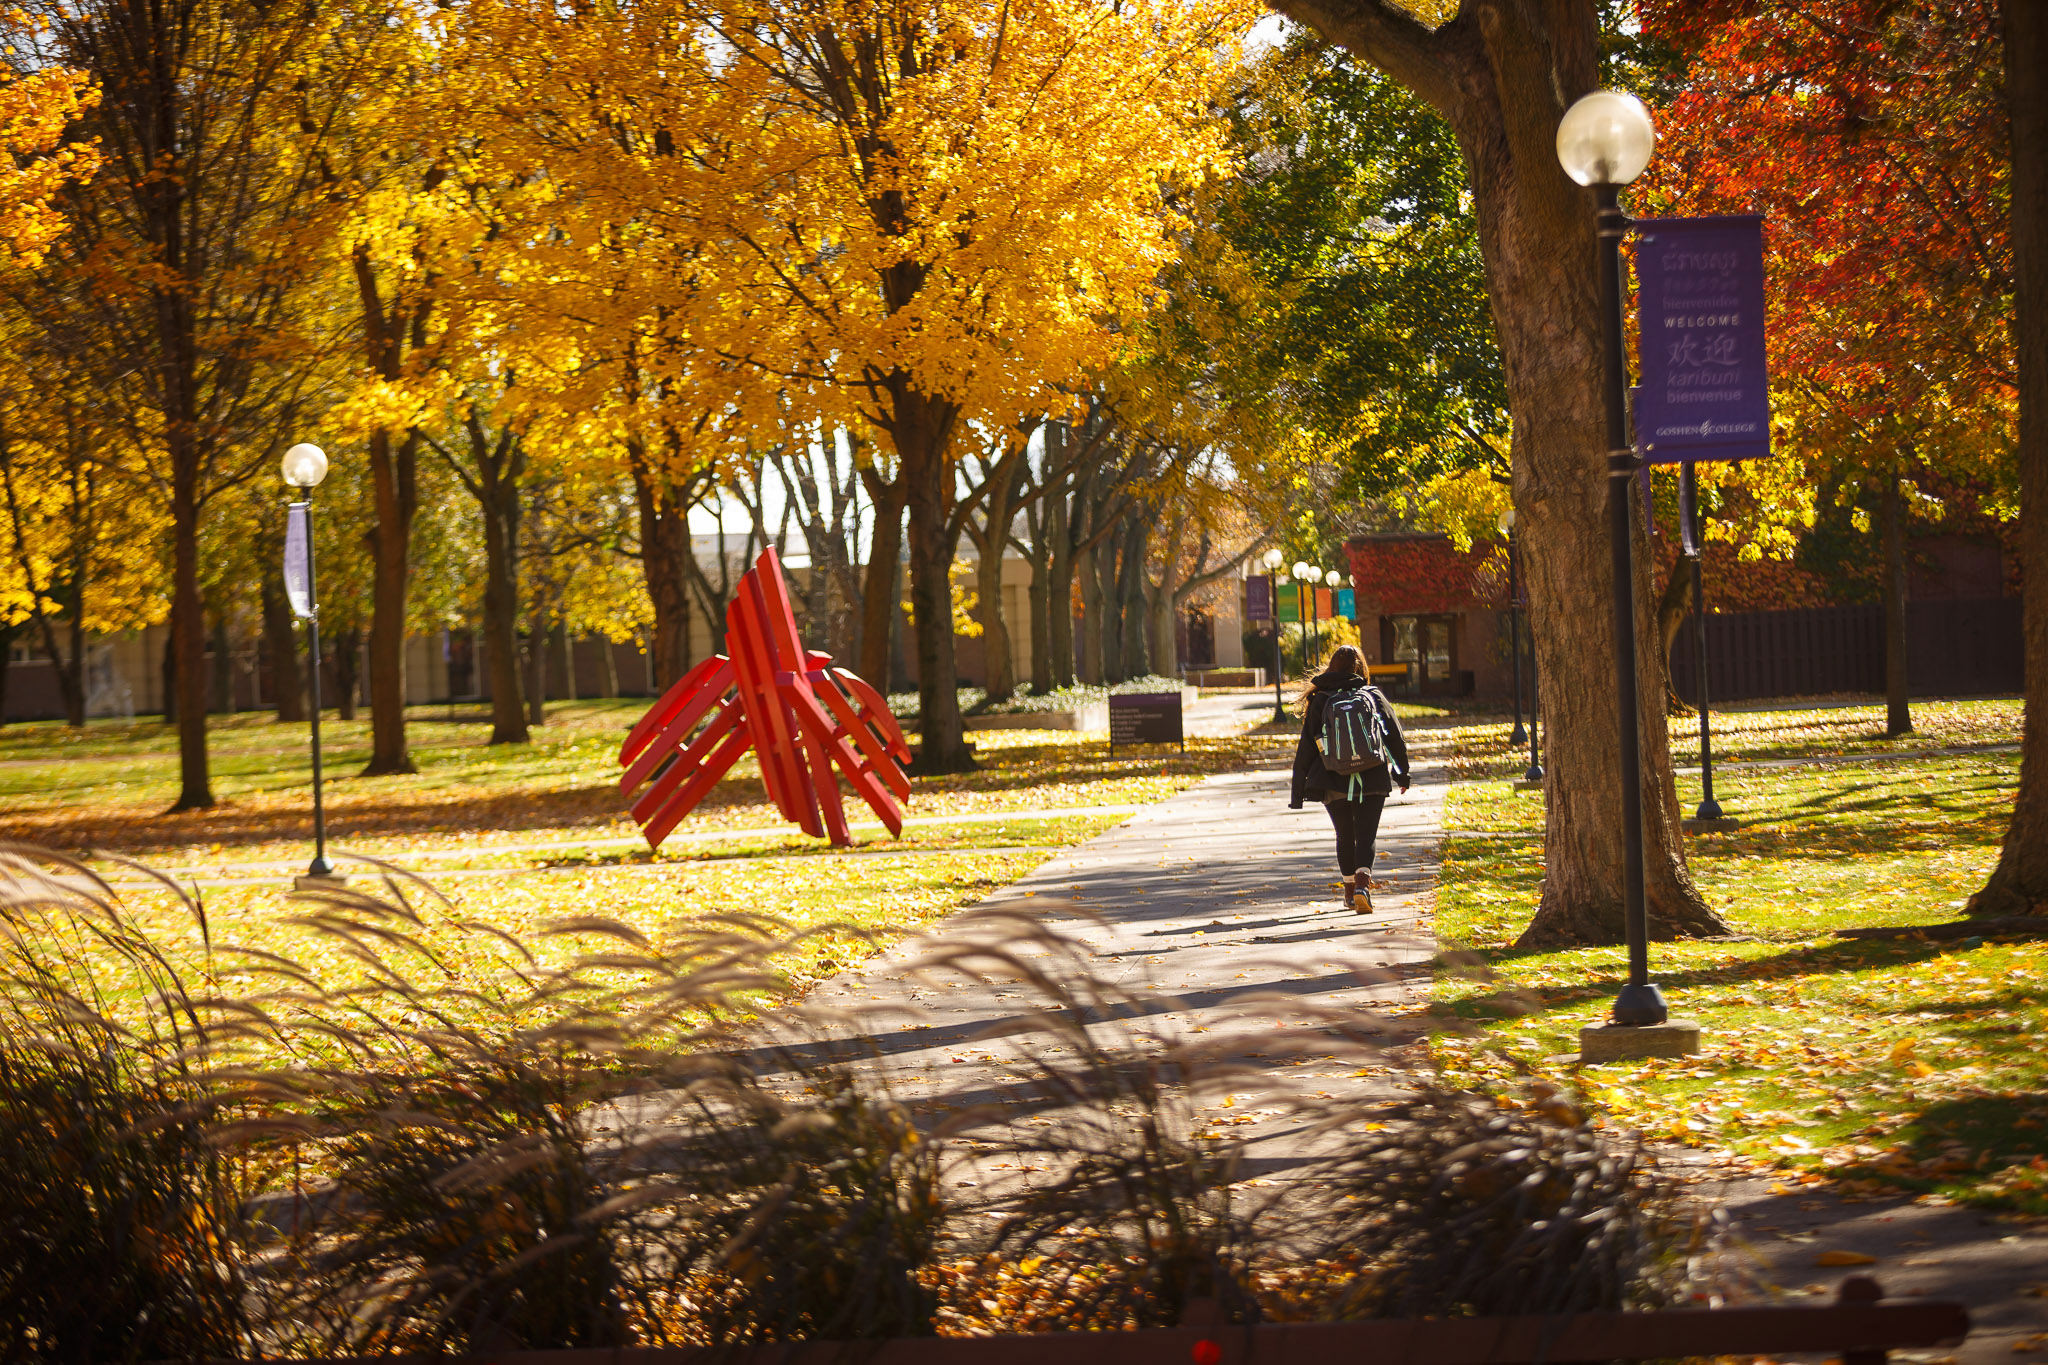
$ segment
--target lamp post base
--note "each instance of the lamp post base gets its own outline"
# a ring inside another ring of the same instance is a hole
[[[1631,1026],[1612,1023],[1580,1029],[1581,1064],[1589,1064],[1645,1058],[1691,1056],[1701,1051],[1701,1028],[1695,1020],[1672,1019],[1658,1024]]]
[[[309,865],[307,871],[294,879],[294,891],[337,889],[347,886],[347,876],[338,872],[324,856],[316,856]]]
[[[1508,741],[1511,746],[1519,748],[1527,744],[1527,733],[1521,724],[1517,721],[1510,735]]]

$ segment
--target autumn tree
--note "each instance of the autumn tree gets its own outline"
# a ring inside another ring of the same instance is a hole
[[[57,200],[60,191],[94,169],[98,157],[90,142],[66,141],[66,132],[91,104],[87,74],[62,66],[0,61],[0,270],[35,264],[62,230],[63,220]],[[0,24],[23,26],[27,16],[0,14]],[[0,37],[11,29],[0,25]]]
[[[250,0],[186,0],[140,8],[104,0],[30,0],[0,15],[0,41],[25,66],[74,69],[89,77],[99,97],[73,124],[73,134],[96,144],[102,163],[96,174],[59,194],[66,227],[36,271],[9,289],[12,305],[64,343],[66,361],[94,379],[107,416],[133,461],[130,472],[167,514],[172,550],[171,628],[180,755],[179,810],[213,804],[207,753],[204,607],[201,598],[200,529],[212,500],[267,466],[300,406],[312,367],[331,339],[319,310],[298,308],[313,277],[325,207],[309,163],[319,149],[280,135],[297,124],[307,94],[292,87],[342,78],[311,63],[337,7],[315,3],[257,4]]]
[[[100,425],[100,405],[90,383],[63,364],[35,335],[0,331],[0,511],[0,623],[26,628],[53,666],[67,723],[82,727],[88,708],[87,634],[139,628],[161,619],[162,594],[157,557],[137,550],[159,542],[164,529],[159,507],[139,497],[110,453],[119,436]]]
[[[2048,914],[2048,13],[2030,0],[2004,0],[2002,10],[2006,91],[2010,114],[2011,160],[2010,228],[2014,269],[2016,374],[2024,611],[2026,699],[2019,789],[1999,860],[1985,886],[1971,900],[1967,910],[1974,915]]]
[[[1601,82],[1599,10],[1593,0],[1463,0],[1449,20],[1433,26],[1390,0],[1275,0],[1274,6],[1384,71],[1432,107],[1454,131],[1469,184],[1513,425],[1510,456],[1539,666],[1547,685],[1550,754],[1542,902],[1522,941],[1529,945],[1620,942],[1623,937],[1623,848],[1617,704],[1613,676],[1612,593],[1633,592],[1637,616],[1638,668],[1647,679],[1661,679],[1644,526],[1636,520],[1636,583],[1615,584],[1608,559],[1605,514],[1609,483],[1601,398],[1593,196],[1567,179],[1555,156],[1555,131],[1567,106]],[[1642,688],[1645,877],[1651,932],[1661,936],[1726,932],[1726,925],[1704,903],[1686,868],[1660,685]]]
[[[1002,5],[973,0],[895,0],[887,4],[788,5],[776,0],[647,0],[617,6],[600,25],[554,6],[499,4],[476,16],[498,78],[492,114],[518,127],[530,160],[556,176],[562,254],[597,252],[621,237],[642,245],[638,290],[618,297],[649,341],[640,362],[680,419],[677,440],[704,443],[708,410],[743,443],[821,420],[874,433],[889,481],[873,502],[904,506],[922,703],[920,764],[939,772],[965,764],[954,677],[950,573],[957,536],[954,471],[968,425],[1002,431],[1063,404],[1060,390],[1117,350],[1113,316],[1139,309],[1173,246],[1161,187],[1200,173],[1214,149],[1202,114],[1243,14],[1224,5],[1134,5],[1109,11],[1064,0]]]
[[[1905,641],[1908,520],[1935,504],[1928,490],[1947,479],[2009,486],[2014,371],[2007,309],[2011,265],[2003,204],[2007,194],[2005,106],[1994,61],[1998,23],[1994,0],[1953,3],[1828,0],[1824,3],[1655,3],[1643,6],[1643,35],[1675,52],[1683,67],[1659,124],[1667,133],[1644,193],[1663,213],[1761,212],[1766,219],[1768,327],[1776,409],[1806,479],[1856,503],[1883,565],[1888,731],[1910,731]]]

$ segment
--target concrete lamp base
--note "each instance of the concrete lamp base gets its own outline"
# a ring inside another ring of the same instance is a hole
[[[1512,789],[1517,792],[1540,791],[1544,790],[1545,784],[1544,779],[1532,779],[1523,778],[1513,781]]]
[[[1682,831],[1687,834],[1720,833],[1731,833],[1741,829],[1741,820],[1723,817],[1710,819],[1686,818],[1681,821]]]
[[[1697,1055],[1701,1046],[1701,1027],[1695,1020],[1671,1019],[1661,1024],[1636,1026],[1608,1024],[1580,1029],[1581,1064],[1591,1064],[1645,1058]]]
[[[322,874],[301,874],[294,878],[293,889],[297,891],[343,889],[347,884],[348,879],[344,874],[333,872]]]

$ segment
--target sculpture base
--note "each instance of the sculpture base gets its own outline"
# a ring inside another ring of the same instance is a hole
[[[1661,1024],[1637,1026],[1608,1024],[1580,1029],[1581,1064],[1593,1064],[1632,1059],[1697,1055],[1701,1046],[1701,1027],[1695,1020],[1671,1019]]]

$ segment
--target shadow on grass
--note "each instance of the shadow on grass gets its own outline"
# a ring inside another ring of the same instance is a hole
[[[2035,1216],[2048,1215],[2048,1162],[2043,1161],[2048,1135],[2048,1092],[2024,1091],[1973,1095],[1931,1104],[1915,1119],[1891,1135],[1892,1146],[1880,1157],[1841,1169],[1842,1176],[1880,1180],[1905,1190],[1943,1193],[1961,1202],[1985,1208],[2008,1209]]]
[[[1791,976],[1849,972],[1921,962],[1961,952],[1959,943],[1907,939],[1901,940],[1848,940],[1688,971],[1652,970],[1653,980],[1668,990],[1737,985]],[[1494,993],[1433,1005],[1431,1011],[1448,1017],[1494,1019],[1567,1008],[1590,1000],[1610,998],[1627,978],[1625,969],[1617,970],[1604,965],[1589,968],[1583,983],[1567,988],[1510,987]],[[1554,951],[1510,948],[1457,950],[1469,973],[1483,980],[1486,969],[1494,964],[1550,954]],[[1995,1009],[1998,996],[1972,1003],[1957,1003],[1957,1011]],[[2006,997],[2014,1006],[2033,997],[2014,992]],[[1541,1000],[1534,1012],[1525,1002]],[[1621,945],[1588,945],[1617,948]]]
[[[346,775],[329,787],[327,818],[329,840],[336,843],[419,834],[500,834],[532,829],[613,834],[628,833],[626,804],[609,779],[541,791],[509,779],[501,790],[486,776],[452,785],[415,788],[408,781],[381,783],[377,791],[355,790]],[[163,813],[154,794],[147,805],[54,804],[0,815],[0,838],[71,850],[105,849],[141,853],[194,844],[235,846],[302,838],[311,827],[307,807],[290,796],[303,779],[296,775],[277,790],[195,811]],[[1256,749],[1239,741],[1190,740],[1188,752],[1107,755],[1105,745],[1052,745],[991,750],[979,772],[916,780],[913,793],[969,791],[997,794],[1053,785],[1069,789],[1061,804],[1091,805],[1084,792],[1091,785],[1153,774],[1198,776],[1239,770],[1258,758]],[[757,810],[762,824],[781,824],[757,775],[738,775],[722,780],[696,809],[703,814]]]

